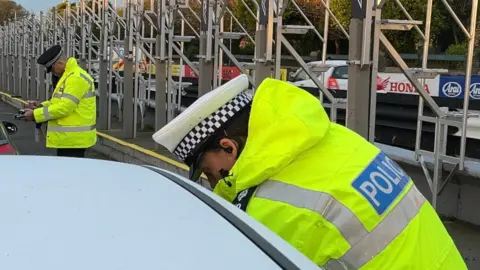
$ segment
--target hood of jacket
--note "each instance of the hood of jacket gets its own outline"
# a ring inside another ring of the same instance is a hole
[[[79,66],[77,61],[75,58],[71,57],[67,59],[67,60],[64,72],[61,77],[58,78],[57,84],[59,83],[63,83],[63,82],[69,75],[71,73],[76,70]]]
[[[231,202],[239,191],[258,185],[278,173],[301,153],[316,145],[325,135],[329,129],[331,123],[327,114],[318,99],[302,89],[283,81],[271,79],[265,79],[256,91],[254,96],[249,120],[248,135],[243,151],[230,171],[230,176],[226,178],[232,185],[228,187],[224,181],[219,181],[215,188],[214,192]]]

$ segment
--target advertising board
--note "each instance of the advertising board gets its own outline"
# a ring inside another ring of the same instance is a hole
[[[377,82],[377,93],[392,93],[403,94],[418,95],[417,91],[404,74],[400,73],[378,73]],[[439,95],[439,81],[440,75],[436,75],[438,76],[433,79],[426,79],[425,82],[424,88],[430,95],[435,97]]]
[[[463,99],[465,91],[465,76],[457,76],[443,75],[440,77],[439,94],[440,97],[450,98],[454,98]],[[471,76],[471,83],[469,89],[469,93],[471,100],[480,100],[480,76]]]
[[[239,69],[235,66],[223,66],[222,69],[222,79],[225,80],[230,80],[240,75],[241,73],[240,69]],[[184,67],[184,76],[190,78],[198,78],[198,75],[194,73],[190,66],[186,65]],[[287,79],[287,70],[285,69],[281,69],[280,75],[280,79],[286,81]],[[247,72],[251,75],[251,70],[247,69],[246,70]],[[272,76],[273,78],[273,74],[272,72]]]

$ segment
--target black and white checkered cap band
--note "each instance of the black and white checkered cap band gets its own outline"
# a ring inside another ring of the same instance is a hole
[[[58,54],[52,59],[47,63],[45,64],[45,68],[48,68],[54,64],[61,56],[63,52],[63,50],[60,50]]]
[[[210,135],[214,133],[220,128],[236,114],[242,110],[246,106],[250,104],[252,97],[244,92],[243,92],[225,104],[209,116],[203,120],[188,133],[179,144],[174,151],[174,154],[184,161],[191,155],[193,150],[206,138]]]

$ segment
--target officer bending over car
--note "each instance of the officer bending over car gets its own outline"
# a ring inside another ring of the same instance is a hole
[[[249,84],[246,75],[241,75],[222,86],[202,96],[185,111],[153,135],[153,139],[178,157],[190,167],[190,179],[197,181],[203,172],[216,193],[253,217],[276,233],[320,266],[330,269],[414,270],[467,269],[462,257],[434,209],[416,187],[408,175],[379,149],[354,132],[331,121],[318,99],[301,89],[282,81],[266,78],[252,96],[247,90]]]
[[[97,138],[95,125],[96,123],[96,99],[94,81],[90,75],[83,69],[78,64],[75,58],[69,58],[64,55],[61,46],[55,45],[47,50],[37,59],[37,63],[45,67],[47,73],[52,72],[58,79],[58,80],[50,100],[42,102],[34,101],[28,101],[28,107],[23,116],[24,120],[34,121],[37,123],[48,123],[47,130],[46,147],[57,149],[57,156],[80,157],[84,157],[87,148],[95,145]]]

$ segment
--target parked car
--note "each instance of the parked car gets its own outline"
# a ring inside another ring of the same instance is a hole
[[[102,160],[32,156],[1,156],[0,160],[3,170],[0,179],[0,210],[3,220],[0,224],[0,255],[0,269],[19,270],[31,269],[44,270],[66,270],[167,269],[171,270],[196,269],[221,270],[268,269],[321,269],[274,233],[236,207],[205,188],[181,176],[152,166],[142,166]]]
[[[323,82],[322,79],[322,72],[315,71],[315,67],[322,66],[322,61],[316,61],[307,63],[314,74],[318,76],[318,80],[329,90],[339,90],[348,91],[348,66],[346,61],[336,60],[326,61],[326,65],[330,66],[324,73]],[[376,87],[378,95],[379,94],[418,95],[417,91],[404,74],[400,73],[378,73],[376,80]],[[312,93],[319,93],[318,88],[314,82],[305,72],[301,67],[292,73],[290,83],[307,90]],[[480,140],[480,117],[470,117],[467,122],[467,138],[471,139]],[[439,75],[434,79],[426,78],[425,89],[434,99],[438,101],[440,80]],[[449,108],[454,111],[461,113],[461,106],[456,106],[453,102],[453,98],[447,99],[443,98],[442,107]],[[461,136],[461,129],[453,127],[449,129],[457,129],[450,134],[458,138]],[[403,104],[398,101],[399,95],[396,102],[389,102],[389,104],[395,103],[399,104],[397,108],[401,106],[412,106],[408,104]],[[480,115],[480,110],[474,110],[470,109],[469,112],[473,114]],[[410,120],[415,121],[414,126],[416,129],[416,113],[419,109],[415,108],[414,112],[415,118]],[[385,110],[396,111],[390,107]],[[459,93],[457,88],[454,92]],[[393,138],[399,136],[391,136]],[[384,143],[388,143],[386,140]]]
[[[322,82],[322,72],[324,77],[323,83],[325,87],[329,88],[329,83],[334,74],[335,73],[336,77],[344,74],[336,74],[342,70],[336,71],[338,67],[348,67],[346,61],[340,60],[329,60],[325,62],[325,65],[329,66],[325,72],[323,72],[318,68],[323,69],[323,61],[316,61],[307,63],[307,65],[310,69],[317,77],[320,82]],[[290,74],[290,82],[296,86],[304,88],[317,88],[314,82],[305,71],[301,68],[300,68]],[[347,79],[348,77],[348,70],[347,72]]]
[[[0,155],[18,155],[18,152],[16,148],[12,142],[9,138],[9,135],[15,134],[16,133],[18,129],[16,125],[10,122],[6,121],[0,121]]]
[[[348,90],[348,68],[347,61],[339,60],[329,60],[324,63],[329,68],[325,67],[326,71],[323,72],[317,70],[320,66],[323,70],[323,66],[322,61],[316,61],[307,63],[307,64],[315,75],[316,75],[319,81],[322,82],[322,73],[324,74],[323,84],[327,89],[336,90]],[[318,88],[314,82],[302,68],[300,68],[292,73],[290,82],[299,87],[306,88]],[[386,89],[386,85],[382,85],[389,82],[387,81],[383,81],[381,77],[379,76],[376,81],[377,85],[377,90],[382,90]]]

